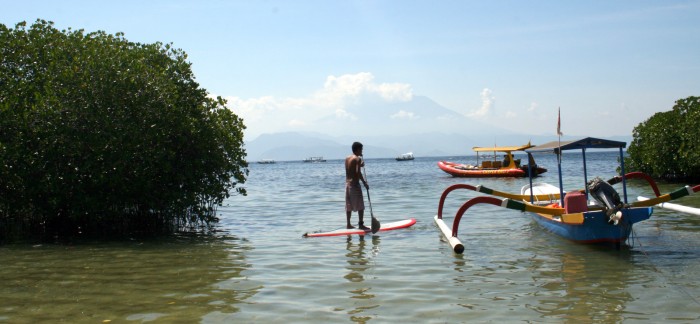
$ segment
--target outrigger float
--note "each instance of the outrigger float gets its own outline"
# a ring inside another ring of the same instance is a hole
[[[668,209],[695,215],[700,216],[700,208],[690,207],[672,203],[665,202],[661,202],[653,206]],[[641,196],[636,197],[640,201],[644,201],[649,200],[649,198]]]
[[[651,206],[668,202],[700,191],[700,185],[683,187],[667,194],[662,195],[653,179],[644,173],[638,172],[625,173],[623,153],[626,143],[590,137],[574,141],[553,142],[524,150],[530,158],[533,153],[555,153],[561,158],[561,151],[581,149],[583,159],[584,189],[567,192],[563,191],[561,163],[558,163],[559,187],[547,184],[533,184],[531,176],[528,185],[523,187],[520,194],[507,193],[480,186],[473,186],[466,184],[455,184],[445,189],[440,198],[437,215],[433,219],[455,253],[460,254],[464,252],[464,246],[458,238],[459,224],[466,211],[471,207],[478,204],[488,204],[530,213],[533,219],[546,229],[562,237],[578,243],[613,243],[617,248],[626,241],[631,232],[633,224],[648,219],[652,214],[653,210]],[[614,149],[620,149],[620,168],[622,176],[616,176],[605,182],[597,177],[588,182],[586,163],[586,149]],[[490,195],[472,198],[463,204],[456,213],[451,230],[443,219],[443,208],[445,200],[449,193],[459,189],[466,189]],[[628,203],[626,179],[645,179],[655,192],[655,198]],[[622,198],[612,186],[622,182]],[[589,195],[594,199],[589,203]]]
[[[517,146],[472,147],[477,154],[476,165],[455,163],[456,162],[442,161],[438,161],[438,167],[445,172],[455,177],[523,177],[528,176],[532,171],[536,175],[546,172],[548,170],[536,165],[534,159],[530,158],[528,164],[520,165],[520,159],[514,159],[512,152],[517,151],[521,151],[533,147],[529,142],[527,145]],[[492,153],[492,159],[483,159],[480,163],[479,153]],[[504,160],[497,159],[499,152],[504,154]]]

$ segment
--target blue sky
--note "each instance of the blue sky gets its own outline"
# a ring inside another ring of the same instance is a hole
[[[19,21],[32,22],[38,18],[53,21],[58,29],[102,30],[108,33],[124,32],[127,39],[141,43],[170,42],[187,52],[198,82],[212,94],[229,98],[230,107],[245,119],[249,139],[265,132],[313,129],[314,118],[329,116],[348,119],[346,134],[352,134],[352,117],[347,108],[362,98],[375,97],[388,102],[411,100],[412,96],[425,96],[450,109],[478,121],[529,134],[556,134],[557,107],[561,107],[562,131],[568,135],[606,136],[631,135],[633,127],[657,112],[670,110],[676,100],[700,93],[700,1],[292,1],[9,1],[1,0],[0,23],[12,28]],[[411,117],[408,110],[393,115]]]

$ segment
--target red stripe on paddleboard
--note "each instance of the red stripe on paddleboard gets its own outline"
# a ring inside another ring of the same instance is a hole
[[[321,237],[330,236],[353,235],[363,235],[372,234],[371,231],[367,231],[355,229],[340,229],[334,231],[318,233],[307,233],[302,236],[305,237]],[[400,229],[410,227],[416,223],[416,219],[412,218],[406,220],[387,223],[382,225],[379,230],[379,232]]]

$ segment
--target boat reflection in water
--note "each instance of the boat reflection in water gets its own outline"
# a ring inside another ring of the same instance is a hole
[[[634,301],[633,297],[626,289],[630,283],[626,280],[635,280],[635,278],[620,276],[619,272],[628,273],[634,272],[634,263],[630,262],[631,256],[631,251],[627,249],[621,250],[613,250],[592,246],[576,246],[575,249],[600,249],[600,251],[565,253],[560,257],[561,263],[560,268],[545,267],[536,275],[541,278],[547,278],[545,283],[540,286],[544,290],[538,304],[530,306],[548,319],[563,320],[572,323],[619,323],[625,320],[624,311],[627,303]]]

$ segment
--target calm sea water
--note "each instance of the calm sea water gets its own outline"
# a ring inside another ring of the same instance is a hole
[[[441,192],[454,183],[482,184],[493,189],[517,192],[527,179],[455,179],[436,168],[439,159],[473,163],[473,157],[446,157],[397,162],[392,159],[368,159],[366,169],[374,215],[383,223],[413,217],[419,221],[411,228],[362,237],[301,238],[304,232],[335,229],[344,225],[344,168],[341,160],[320,163],[280,162],[266,165],[252,164],[247,187],[249,196],[234,196],[219,210],[221,221],[214,235],[185,235],[163,240],[77,245],[14,245],[0,246],[0,322],[22,323],[47,322],[207,322],[379,323],[532,322],[693,322],[700,318],[700,217],[655,208],[652,219],[636,225],[629,247],[620,250],[576,244],[547,233],[524,213],[491,206],[477,206],[469,210],[460,224],[460,237],[465,245],[464,255],[454,255],[433,222]],[[589,176],[614,177],[617,154],[588,153]],[[583,187],[579,155],[564,155],[565,189],[577,189]],[[459,206],[477,193],[456,191],[448,199],[444,215],[449,224]],[[542,157],[537,161],[550,170],[537,180],[557,184],[555,159]],[[629,185],[629,198],[653,194],[646,184],[633,179]],[[679,199],[679,203],[700,207],[700,195]],[[666,193],[679,185],[661,185]]]

